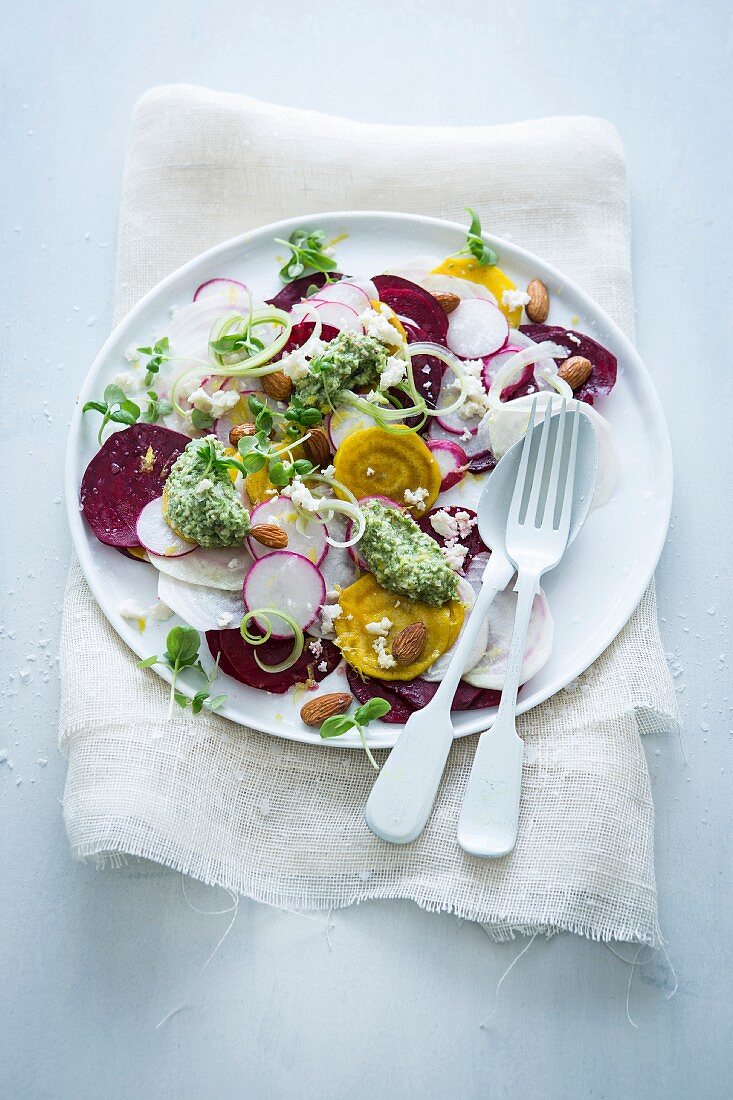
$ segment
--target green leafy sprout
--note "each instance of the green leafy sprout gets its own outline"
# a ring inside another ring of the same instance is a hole
[[[140,407],[128,398],[123,389],[115,384],[110,384],[105,388],[102,402],[94,401],[85,402],[82,412],[95,411],[102,413],[102,420],[98,434],[98,442],[101,446],[103,432],[109,422],[131,425],[137,423],[141,413]]]
[[[170,359],[169,353],[169,341],[168,337],[163,337],[156,342],[153,346],[140,347],[136,349],[138,354],[149,356],[146,366],[146,374],[144,382],[145,388],[151,385],[155,376],[159,371],[161,366]]]
[[[467,212],[471,215],[471,222],[467,234],[465,247],[453,255],[460,256],[472,256],[480,266],[492,266],[498,263],[497,254],[483,241],[481,224],[479,216],[472,208],[466,207]]]
[[[212,697],[208,689],[212,685],[218,674],[218,662],[214,667],[211,674],[207,673],[200,661],[199,652],[201,642],[199,632],[189,626],[176,626],[169,631],[166,640],[166,650],[162,656],[153,655],[137,663],[138,669],[146,669],[161,664],[173,671],[168,718],[172,717],[174,702],[184,709],[190,707],[194,714],[199,714],[204,707],[215,711],[225,700],[227,696],[221,695]],[[202,676],[206,682],[208,688],[197,691],[191,700],[184,694],[176,690],[180,673],[189,667]]]
[[[285,285],[308,272],[322,272],[327,274],[336,268],[336,260],[329,255],[325,243],[325,233],[321,230],[308,231],[304,229],[296,229],[287,240],[275,238],[275,243],[283,245],[290,250],[291,256],[280,270],[279,275]]]
[[[365,728],[372,720],[381,718],[391,710],[391,704],[382,698],[375,697],[360,706],[350,715],[335,715],[325,720],[320,727],[320,735],[324,740],[340,736],[354,729],[357,731],[367,756],[375,770],[379,770],[379,766],[373,756],[365,737]]]
[[[142,421],[153,424],[158,422],[160,418],[169,415],[173,409],[171,402],[164,399],[160,399],[158,394],[153,390],[147,390],[147,396],[149,400],[147,409],[143,412],[141,417]]]

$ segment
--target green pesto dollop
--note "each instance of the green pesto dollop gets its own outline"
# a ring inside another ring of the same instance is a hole
[[[193,440],[174,463],[164,488],[164,509],[168,524],[180,534],[206,548],[241,546],[250,530],[249,512],[244,508],[227,468],[208,468],[208,459],[198,448],[200,440]],[[219,458],[225,455],[225,448],[214,435],[207,437]]]
[[[386,347],[373,338],[359,333],[342,332],[328,344],[324,352],[310,363],[310,373],[296,384],[295,395],[303,405],[314,405],[325,411],[337,405],[339,394],[344,390],[362,386],[375,387],[390,355]]]
[[[389,591],[439,607],[457,596],[458,577],[448,565],[436,541],[422,531],[411,517],[395,508],[386,507],[377,501],[369,501],[363,508],[366,527],[359,545],[359,549],[380,585]]]

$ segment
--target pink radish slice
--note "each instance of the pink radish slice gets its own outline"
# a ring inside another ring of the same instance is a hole
[[[161,496],[146,504],[137,520],[136,531],[139,544],[150,554],[167,557],[178,557],[188,554],[197,549],[197,546],[186,541],[169,526],[164,517]]]
[[[278,609],[288,614],[302,630],[307,629],[316,619],[326,599],[326,587],[321,572],[311,561],[299,554],[286,550],[272,552],[254,562],[244,578],[243,591],[244,604],[248,611],[266,608]],[[294,634],[286,622],[273,617],[271,625],[273,639],[293,638]],[[266,629],[268,623],[258,622],[259,628]]]
[[[465,673],[463,679],[468,683],[476,687],[500,690],[503,686],[507,660],[516,614],[517,595],[510,588],[496,596],[488,613],[489,635],[485,653],[469,672]],[[545,594],[541,591],[534,599],[521,671],[521,684],[525,683],[540,671],[551,655],[554,635],[554,624]],[[481,554],[474,558],[469,567],[467,578],[477,592],[480,587],[481,578],[488,556]]]
[[[371,301],[377,298],[376,288],[370,280],[366,280],[362,286],[354,280],[345,280],[324,287],[318,292],[317,300],[323,302],[329,302],[347,305],[361,313],[370,307]]]
[[[237,547],[232,548],[212,549],[197,548],[194,553],[172,558],[155,555],[150,555],[150,561],[160,572],[191,584],[197,584],[227,591],[241,591],[244,577],[251,561],[251,557],[245,549]]]
[[[298,530],[296,522],[301,515],[288,497],[279,496],[264,501],[251,512],[251,525],[273,524],[285,531],[288,537],[288,550],[304,557],[316,566],[322,562],[329,550],[325,523],[315,517],[308,520],[305,535]],[[248,545],[253,557],[258,559],[276,552],[249,537]]]
[[[191,584],[160,572],[158,579],[158,598],[188,624],[198,630],[226,629],[238,627],[245,611],[240,591],[232,592],[201,585]]]
[[[222,298],[228,301],[230,308],[242,309],[248,308],[249,300],[248,289],[246,285],[236,280],[224,277],[215,277],[201,284],[196,290],[193,297],[194,302],[200,301],[214,297],[221,303]]]
[[[208,359],[208,342],[214,322],[224,317],[237,315],[243,312],[237,307],[233,307],[221,292],[217,290],[199,301],[194,301],[176,310],[171,319],[168,329],[170,355],[184,359],[189,358]],[[177,364],[179,368],[183,365]]]
[[[400,504],[385,496],[376,494],[368,496],[359,499],[358,503],[362,505],[372,500],[376,500],[386,508],[392,508],[401,509]],[[369,571],[369,566],[365,559],[359,553],[357,547],[358,543],[348,548],[349,553],[356,564],[362,570]],[[353,527],[353,521],[348,522],[346,530],[346,541],[352,537]]]
[[[521,345],[511,342],[498,351],[488,356],[483,357],[483,364],[482,377],[484,385],[488,391],[490,388],[493,380],[509,358],[512,355],[522,350],[525,345],[523,341]]]
[[[464,478],[469,462],[469,457],[464,449],[456,443],[446,440],[434,440],[428,439],[427,445],[437,462],[441,472],[441,479],[440,491],[444,492],[458,484]]]
[[[318,298],[308,299],[317,310],[324,326],[328,325],[340,331],[356,331],[361,329],[361,325],[358,319],[358,311],[346,303],[325,300]]]
[[[355,409],[344,406],[329,415],[326,426],[327,433],[329,437],[334,453],[347,437],[357,431],[374,426],[374,420],[367,414]]]
[[[447,343],[451,351],[464,358],[474,359],[489,355],[500,350],[508,340],[509,328],[505,315],[492,303],[480,298],[463,299],[456,309],[449,315]]]

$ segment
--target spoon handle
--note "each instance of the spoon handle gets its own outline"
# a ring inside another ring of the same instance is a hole
[[[496,594],[504,588],[513,574],[513,567],[502,554],[494,554],[487,565],[481,589],[445,677],[430,704],[411,715],[376,780],[366,805],[366,821],[372,832],[383,840],[396,844],[410,843],[420,835],[430,815],[454,736],[450,710],[454,694],[470,648]]]

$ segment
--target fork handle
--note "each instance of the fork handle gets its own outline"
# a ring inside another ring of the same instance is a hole
[[[494,725],[480,737],[463,800],[457,831],[459,844],[467,853],[478,856],[498,858],[511,852],[515,846],[518,830],[522,767],[524,746],[515,729],[516,700],[527,633],[534,599],[539,589],[540,574],[533,572],[520,573],[515,587],[518,594],[516,614],[499,711]]]

